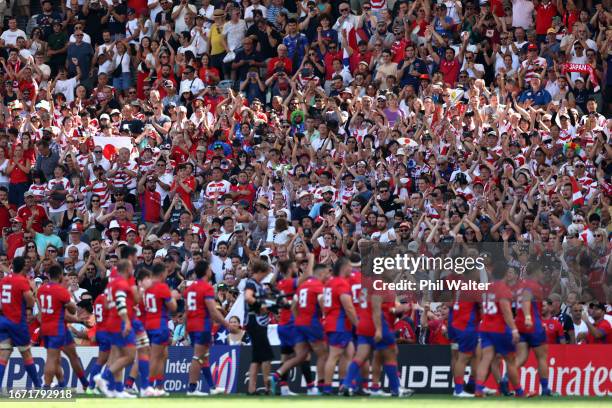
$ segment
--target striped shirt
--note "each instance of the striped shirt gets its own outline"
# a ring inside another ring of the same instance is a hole
[[[110,205],[110,195],[106,181],[98,180],[99,179],[94,179],[88,183],[88,187],[92,194],[97,194],[100,198],[100,206],[105,208]]]

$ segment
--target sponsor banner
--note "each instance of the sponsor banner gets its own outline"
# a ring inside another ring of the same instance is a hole
[[[23,360],[17,350],[13,349],[10,359],[8,360],[2,386],[11,389],[22,389],[32,387],[32,383],[26,372]],[[86,374],[88,376],[98,355],[98,347],[77,347],[77,351]],[[62,354],[61,359],[61,364],[63,371],[67,386],[72,388],[76,388],[78,392],[83,391],[78,379],[71,366],[67,357]],[[31,347],[32,354],[39,376],[42,377],[46,355],[46,350],[41,347]]]
[[[417,393],[428,394],[450,394],[452,390],[452,375],[450,367],[450,346],[404,345],[399,345],[398,368],[402,387],[414,389]],[[289,387],[293,392],[306,393],[306,382],[301,374],[301,370],[297,367],[289,372]],[[249,376],[248,369],[249,363],[240,365],[240,383],[237,391],[246,394]],[[240,356],[240,361],[251,362],[251,347],[243,347]],[[312,352],[311,369],[312,373],[316,376],[316,357]],[[332,386],[338,387],[338,373],[336,369]],[[272,368],[276,369],[281,364],[280,360],[276,359],[272,364]],[[276,356],[280,358],[280,347],[273,347]],[[263,378],[259,373],[258,387],[263,387]],[[388,380],[385,376],[383,386],[388,388]]]
[[[549,345],[549,384],[552,391],[569,396],[612,396],[612,358],[609,345]],[[410,388],[421,394],[451,394],[453,385],[450,364],[450,350],[449,346],[399,345],[398,366],[403,387]],[[251,360],[251,347],[214,345],[211,349],[210,354],[211,369],[216,386],[225,389],[227,393],[245,393],[247,389],[249,364]],[[169,347],[169,359],[166,364],[165,388],[168,392],[179,393],[186,392],[189,367],[191,363],[193,352],[190,347]],[[15,349],[7,365],[2,387],[17,389],[32,387],[19,354]],[[532,351],[526,365],[520,369],[521,385],[526,392],[540,392],[536,361]],[[98,353],[96,347],[78,347],[77,351],[88,378]],[[61,363],[67,384],[81,393],[82,388],[66,357],[62,356]],[[306,385],[299,368],[290,371],[289,380],[293,392],[305,392]],[[46,353],[45,348],[33,347],[32,353],[39,375],[42,375]],[[493,379],[489,378],[486,385],[491,388],[498,388]],[[316,359],[312,358],[311,371],[316,374]],[[280,349],[274,346],[275,355],[280,358]],[[280,360],[276,359],[273,363],[273,368],[280,366]],[[260,374],[258,381],[259,386],[263,386],[263,379]],[[334,378],[334,386],[338,385],[337,372]],[[385,378],[384,387],[388,387],[388,382]]]
[[[215,386],[219,388],[225,389],[226,393],[236,393],[237,389],[240,355],[241,357],[241,347],[237,346],[229,346],[217,345],[210,348],[210,357],[209,355],[210,366]],[[185,393],[189,382],[188,379],[189,368],[193,357],[193,349],[190,347],[169,347],[168,358],[166,363],[164,389],[171,393]],[[202,386],[203,380],[199,380],[199,390],[207,391],[207,387]]]
[[[237,379],[240,351],[240,346],[213,346],[210,351],[209,359],[214,380],[217,387],[224,388],[228,394],[237,392]],[[194,350],[190,347],[169,347],[168,359],[166,363],[164,388],[169,392],[186,392],[188,383],[188,374]],[[20,389],[32,387],[32,383],[26,373],[22,358],[15,348],[8,362],[2,387]],[[87,379],[98,355],[98,347],[77,347],[77,352],[84,368]],[[66,356],[62,354],[61,363],[68,387],[77,388],[77,392],[82,392],[83,389]],[[39,376],[42,376],[46,354],[46,349],[39,347],[32,347],[32,353]]]
[[[608,345],[548,345],[549,387],[552,391],[564,396],[612,396],[612,348]],[[537,363],[532,350],[525,365],[519,369],[521,387],[528,393],[540,393],[540,379],[537,368]],[[498,384],[490,377],[487,382],[487,387],[496,389]],[[506,371],[505,363],[501,370]]]

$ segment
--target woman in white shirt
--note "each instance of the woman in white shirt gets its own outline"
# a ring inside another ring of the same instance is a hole
[[[119,91],[127,91],[131,85],[130,60],[130,56],[127,50],[125,43],[121,42],[117,42],[116,47],[116,51],[113,57],[113,62],[114,70],[112,71],[113,81],[113,87]]]

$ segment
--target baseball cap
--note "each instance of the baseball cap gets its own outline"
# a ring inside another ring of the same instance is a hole
[[[105,113],[100,116],[100,120],[105,120],[103,119],[110,120],[110,116],[107,114]]]
[[[529,43],[528,50],[531,51],[536,51],[538,50],[538,46],[536,44],[532,43],[530,45]]]

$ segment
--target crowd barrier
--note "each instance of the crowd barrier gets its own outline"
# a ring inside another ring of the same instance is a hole
[[[550,366],[549,383],[552,390],[562,395],[583,396],[612,396],[612,347],[604,345],[586,345],[576,346],[554,345],[549,347],[549,362]],[[398,365],[402,386],[413,389],[419,394],[448,394],[452,393],[453,379],[450,366],[450,348],[446,346],[399,345]],[[245,393],[248,381],[248,367],[251,360],[251,347],[227,346],[215,346],[211,350],[211,367],[216,385],[225,389],[227,393]],[[172,393],[186,392],[189,366],[192,358],[192,349],[188,347],[169,347],[169,359],[166,364],[165,389]],[[31,387],[31,383],[27,376],[22,360],[15,351],[9,360],[2,387],[15,388]],[[539,392],[539,379],[535,365],[535,359],[532,352],[526,367],[521,368],[521,383],[526,392]],[[97,347],[78,347],[78,352],[86,372],[88,374],[97,356]],[[69,386],[83,391],[67,359],[62,356],[62,365]],[[296,392],[305,392],[305,383],[298,369],[290,372],[290,388]],[[36,347],[33,351],[34,360],[39,372],[42,373],[46,350]],[[495,388],[495,383],[490,380],[488,386]],[[281,362],[273,361],[273,367],[277,366]],[[276,356],[279,356],[279,348],[275,347]],[[315,368],[313,359],[313,373]]]

